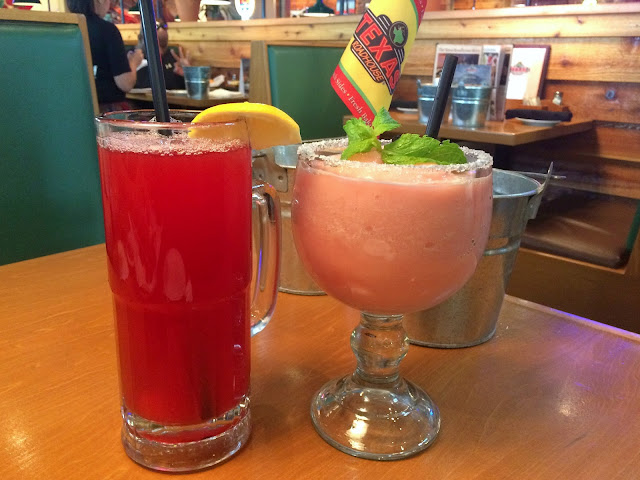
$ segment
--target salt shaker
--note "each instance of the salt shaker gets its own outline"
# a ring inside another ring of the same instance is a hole
[[[559,91],[556,91],[552,100],[552,103],[558,105],[562,105],[563,101],[563,93]]]

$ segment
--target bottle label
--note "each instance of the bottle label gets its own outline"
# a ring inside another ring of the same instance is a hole
[[[426,0],[373,0],[358,25],[331,78],[331,85],[354,116],[359,117],[369,124],[373,121],[376,112],[382,107],[389,108],[392,95],[397,86],[405,63],[405,59],[412,46],[426,6]]]

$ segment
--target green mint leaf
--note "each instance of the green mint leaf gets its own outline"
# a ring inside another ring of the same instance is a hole
[[[405,165],[423,163],[451,164],[458,163],[466,163],[466,159],[464,154],[458,145],[447,140],[441,143],[436,139],[415,134],[403,134],[401,137],[387,145],[382,152],[382,159],[384,163]]]
[[[445,140],[433,151],[431,155],[435,162],[439,164],[462,164],[467,163],[467,159],[458,144]]]
[[[348,146],[343,152],[341,156],[342,159],[348,159],[354,154],[367,152],[373,149],[380,150],[382,149],[381,144],[376,135],[373,128],[365,123],[361,118],[354,118],[347,121],[343,127],[348,137]]]
[[[374,133],[373,128],[365,123],[362,119],[358,118],[352,118],[346,122],[343,128],[347,135],[349,142],[354,141],[358,141],[377,137]]]
[[[430,137],[422,136],[415,134],[402,134],[399,138],[387,145],[386,144],[385,151],[390,155],[401,155],[419,157],[427,157],[441,144],[438,140]]]
[[[373,138],[365,139],[353,142],[349,141],[348,147],[342,152],[341,159],[349,159],[353,155],[357,153],[363,153],[368,152],[375,149],[381,152],[382,148],[380,141],[374,137]]]
[[[373,130],[376,137],[386,132],[394,129],[400,127],[400,123],[393,119],[387,109],[382,106],[374,118],[372,125]]]
[[[343,127],[348,137],[348,147],[342,152],[341,159],[349,159],[353,154],[360,153],[365,153],[374,149],[382,152],[382,147],[380,142],[377,137],[381,134],[387,131],[392,130],[400,126],[398,122],[392,118],[386,108],[382,107],[373,119],[372,126],[367,125],[361,118],[354,118],[347,121]]]

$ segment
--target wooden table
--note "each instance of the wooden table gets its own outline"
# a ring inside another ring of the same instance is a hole
[[[175,93],[171,91],[167,91],[167,104],[171,107],[198,109],[202,110],[209,107],[224,103],[228,103],[243,102],[248,100],[248,96],[236,96],[225,98],[210,97],[205,99],[194,99],[187,96],[186,93]],[[132,93],[130,92],[126,94],[127,99],[136,102],[142,102],[152,107],[153,100],[151,92],[138,92]]]
[[[247,479],[520,479],[535,480],[638,479],[640,464],[640,336],[575,317],[515,298],[506,298],[495,338],[481,346],[457,350],[431,349],[413,346],[400,367],[404,375],[426,389],[440,407],[443,428],[432,447],[408,460],[377,462],[350,457],[329,446],[316,434],[309,418],[309,400],[323,382],[353,370],[355,361],[347,340],[359,314],[328,297],[307,297],[281,294],[272,324],[253,339],[252,405],[255,426],[249,444],[230,461],[188,478]],[[110,294],[106,276],[104,245],[100,245],[0,267],[0,479],[130,479],[163,477],[128,460],[121,446],[117,372]]]
[[[448,139],[497,145],[501,145],[510,147],[561,137],[568,135],[587,131],[593,128],[593,121],[576,119],[569,122],[562,122],[552,127],[526,126],[516,119],[511,119],[503,121],[487,121],[484,127],[470,129],[454,126],[450,123],[442,123],[439,133],[439,137]],[[392,133],[414,133],[424,135],[426,130],[426,124],[420,123],[418,113],[404,113],[396,111],[391,111],[391,116],[401,123],[401,127],[392,131]],[[345,120],[352,117],[346,115]]]

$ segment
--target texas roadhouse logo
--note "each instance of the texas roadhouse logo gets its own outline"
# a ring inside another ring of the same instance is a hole
[[[525,65],[520,61],[515,65],[510,68],[511,73],[515,75],[521,75],[526,74],[530,72],[530,68]]]
[[[408,39],[408,26],[402,21],[392,22],[387,15],[377,16],[367,9],[356,29],[351,47],[352,52],[360,62],[373,80],[377,83],[384,83],[387,87],[390,94],[394,92],[401,74],[401,67],[405,56],[404,47]]]

